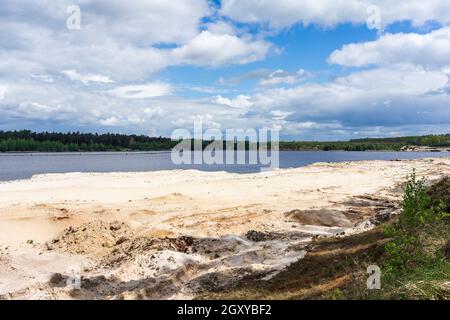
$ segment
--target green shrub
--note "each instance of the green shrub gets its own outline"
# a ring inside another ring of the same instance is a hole
[[[448,239],[450,235],[450,225],[447,219],[450,215],[446,211],[447,207],[443,200],[434,206],[431,195],[427,191],[425,180],[418,180],[414,171],[409,177],[404,189],[402,205],[403,210],[397,223],[385,228],[385,234],[391,239],[385,246],[386,258],[383,264],[383,282],[389,287],[388,292],[397,292],[396,288],[416,288],[412,284],[422,281],[428,282],[448,280],[450,273],[450,262],[445,257],[442,250],[442,246]],[[410,294],[413,296],[418,292],[414,292]]]

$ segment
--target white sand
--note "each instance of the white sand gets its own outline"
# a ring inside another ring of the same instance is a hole
[[[64,273],[67,268],[75,264],[85,270],[82,277],[105,274],[126,283],[130,287],[115,290],[126,295],[148,287],[163,276],[171,281],[174,288],[163,294],[152,293],[151,298],[190,297],[195,290],[192,279],[213,272],[226,272],[244,266],[254,270],[277,270],[302,257],[305,251],[285,251],[291,245],[308,241],[314,234],[335,234],[343,231],[352,232],[354,225],[373,216],[374,210],[357,209],[353,216],[338,214],[332,221],[339,221],[339,225],[333,226],[325,223],[330,209],[344,211],[355,206],[350,200],[368,196],[381,201],[398,200],[401,195],[399,185],[414,168],[429,179],[436,179],[445,174],[450,174],[450,159],[441,158],[410,161],[372,161],[330,164],[317,164],[302,168],[246,175],[192,171],[169,171],[142,173],[72,174],[40,175],[28,180],[0,183],[0,296],[7,298],[71,298],[62,288],[50,288],[46,281],[52,272]],[[217,238],[225,246],[234,243],[234,248],[216,257],[206,257],[203,253],[189,254],[159,251],[156,258],[140,257],[107,271],[100,267],[91,267],[98,262],[95,257],[70,254],[63,251],[47,251],[44,244],[69,226],[76,227],[96,220],[125,222],[137,236],[164,238],[186,235],[198,238]],[[284,234],[304,232],[309,236],[292,240],[280,239],[256,243],[245,239],[245,234],[251,230]],[[294,210],[312,210],[317,210],[322,217],[318,225],[310,226],[288,219],[284,213]],[[101,290],[85,292],[83,298],[110,298],[118,295],[107,293],[111,286]],[[171,266],[161,271],[149,272],[150,259],[158,267],[170,260]],[[143,281],[140,285],[133,286],[131,281]],[[192,265],[192,269],[186,271],[186,265]],[[177,277],[174,270],[183,271]],[[26,244],[27,240],[33,240],[33,244]]]

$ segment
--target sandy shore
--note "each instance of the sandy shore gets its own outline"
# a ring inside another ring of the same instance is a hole
[[[433,180],[450,173],[450,159],[440,158],[408,161],[374,161],[328,164],[317,164],[302,168],[246,175],[192,171],[168,171],[144,173],[70,174],[36,176],[29,180],[0,183],[0,298],[60,299],[83,298],[105,299],[116,298],[141,298],[162,299],[191,298],[208,287],[226,285],[243,276],[256,274],[268,278],[289,264],[302,258],[308,249],[308,242],[316,235],[332,236],[360,232],[369,228],[381,217],[398,212],[398,201],[401,196],[401,184],[414,167],[419,175]],[[73,272],[82,277],[81,290],[72,290],[65,284]]]

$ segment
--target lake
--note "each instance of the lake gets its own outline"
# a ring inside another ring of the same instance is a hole
[[[260,171],[260,165],[175,165],[171,160],[171,152],[139,152],[135,153],[127,152],[109,153],[22,153],[0,154],[0,181],[27,179],[36,174],[55,173],[84,172],[136,172],[181,169],[193,169],[205,171],[224,171],[238,173],[251,173]],[[318,162],[335,162],[369,160],[417,159],[431,157],[450,157],[450,152],[343,152],[335,151],[331,152],[297,151],[281,151],[280,156],[280,168],[296,168]]]

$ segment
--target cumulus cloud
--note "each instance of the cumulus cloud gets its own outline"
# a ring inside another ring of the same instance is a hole
[[[260,60],[266,56],[271,46],[267,41],[255,40],[248,36],[241,38],[231,34],[214,34],[206,29],[184,46],[177,48],[172,51],[172,56],[174,60],[182,63],[202,66],[206,66],[210,65],[215,66],[227,64],[244,64]]]
[[[250,101],[251,97],[244,95],[239,95],[233,99],[225,98],[219,95],[219,96],[215,97],[214,102],[220,105],[224,105],[240,109],[248,108],[252,106],[254,104]]]
[[[242,65],[262,60],[277,49],[267,39],[265,29],[234,22],[255,23],[281,29],[300,23],[330,26],[348,22],[365,23],[367,19],[367,7],[374,1],[364,0],[282,0],[278,1],[258,0],[235,1],[223,0],[218,12],[204,0],[138,0],[127,3],[117,0],[78,0],[82,14],[80,31],[66,29],[67,6],[73,4],[73,0],[6,0],[0,8],[0,125],[4,128],[16,125],[39,130],[47,126],[64,130],[83,128],[153,133],[169,136],[173,128],[192,126],[195,119],[204,119],[205,126],[213,128],[250,128],[273,127],[282,128],[282,134],[297,137],[312,135],[317,139],[342,138],[351,135],[386,135],[405,132],[413,127],[429,130],[443,128],[450,122],[449,99],[449,26],[424,34],[388,34],[375,41],[347,45],[331,54],[329,63],[353,67],[375,65],[371,70],[354,72],[333,80],[312,82],[310,73],[304,70],[286,69],[282,66],[255,65],[225,69],[231,65]],[[449,1],[397,1],[379,0],[383,22],[387,25],[395,21],[408,20],[419,26],[433,19],[443,24],[450,22]],[[211,67],[224,72],[222,80],[214,84],[193,81],[187,85],[170,83],[170,72],[158,75],[165,68],[185,65],[196,66],[195,70]],[[247,80],[254,81],[237,88],[219,87],[225,84],[238,85]],[[186,97],[176,96],[182,87]]]
[[[65,9],[74,2],[69,0],[63,0],[58,2],[33,0],[29,1],[20,0],[3,3],[0,9],[1,20],[0,26],[2,41],[0,48],[0,75],[14,69],[16,77],[23,77],[32,74],[44,74],[50,71],[58,73],[67,70],[75,70],[80,74],[99,74],[124,81],[131,81],[144,78],[161,70],[169,63],[164,51],[152,46],[160,42],[170,42],[183,43],[196,35],[201,17],[208,12],[206,4],[201,1],[189,0],[182,0],[176,3],[161,1],[136,1],[126,4],[121,1],[93,1],[87,0],[80,2],[81,10],[81,30],[70,30],[66,28],[66,20],[69,16]],[[178,28],[184,32],[177,32]]]
[[[159,121],[161,117],[175,114],[187,118],[193,114],[203,114],[202,107],[212,107],[212,111],[218,114],[230,107],[213,103],[173,97],[174,87],[166,81],[160,82],[155,80],[159,72],[170,66],[190,65],[210,67],[253,62],[264,58],[271,47],[269,43],[214,17],[214,11],[207,0],[184,0],[174,1],[152,0],[138,0],[127,3],[117,0],[84,0],[76,1],[81,10],[81,30],[70,30],[66,28],[67,8],[75,3],[71,0],[52,1],[48,0],[7,0],[0,7],[0,106],[1,124],[13,123],[42,125],[47,120],[49,126],[61,124],[66,129],[79,126],[113,126],[137,130],[141,127],[158,126],[167,131],[169,127]],[[243,100],[231,103],[238,105],[246,104]]]
[[[432,0],[428,1],[416,0],[380,0],[375,2],[371,0],[284,0],[275,1],[269,0],[248,0],[244,1],[234,0],[222,0],[221,14],[241,22],[262,24],[267,23],[274,28],[284,28],[299,24],[305,25],[314,24],[325,26],[332,26],[343,23],[366,23],[369,16],[367,12],[368,7],[375,4],[381,9],[383,25],[388,25],[394,22],[407,20],[412,22],[416,25],[422,25],[429,21],[437,21],[443,24],[450,23],[450,3],[445,0]]]
[[[23,77],[32,74],[45,74],[49,71],[56,72],[69,71],[68,77],[87,83],[94,82],[107,82],[111,79],[131,82],[142,81],[169,66],[188,64],[207,66],[216,66],[232,63],[242,64],[262,59],[268,51],[269,43],[238,32],[230,25],[220,22],[202,25],[202,19],[212,14],[211,9],[206,0],[188,0],[170,1],[154,0],[148,1],[140,0],[127,3],[117,0],[84,0],[79,2],[81,13],[81,30],[70,30],[66,28],[67,7],[74,4],[72,0],[62,0],[57,2],[32,0],[20,0],[3,2],[0,11],[0,36],[2,40],[0,47],[0,75],[9,73],[13,68],[16,77]]]
[[[450,102],[450,96],[443,90],[448,87],[448,76],[440,71],[429,71],[418,68],[401,69],[379,68],[371,70],[362,71],[324,83],[305,83],[286,88],[274,87],[247,95],[239,94],[233,97],[217,96],[211,99],[180,98],[175,96],[157,97],[160,93],[142,88],[131,87],[123,90],[121,98],[99,91],[97,87],[88,90],[84,87],[68,87],[60,82],[50,83],[30,81],[0,85],[9,88],[0,104],[1,121],[50,121],[63,124],[66,131],[71,125],[75,128],[82,126],[102,126],[115,129],[126,128],[132,132],[147,132],[151,129],[159,134],[170,136],[172,130],[177,127],[190,128],[193,124],[193,120],[205,117],[205,126],[220,128],[256,128],[277,126],[281,128],[283,137],[330,139],[351,137],[355,131],[362,135],[386,135],[390,132],[410,133],[411,128],[417,127],[443,128],[450,118],[450,111],[447,107]],[[135,98],[142,94],[141,89],[148,94],[152,92],[152,97]]]
[[[285,120],[303,122],[324,122],[337,121],[345,126],[364,126],[371,125],[386,126],[410,124],[438,124],[450,120],[450,110],[444,110],[443,107],[450,102],[450,96],[446,94],[429,95],[430,92],[446,86],[448,82],[447,74],[437,71],[427,71],[419,69],[398,70],[378,68],[373,70],[359,72],[343,77],[338,78],[330,83],[318,84],[311,83],[291,88],[278,88],[264,91],[253,96],[251,101],[258,106],[261,112],[267,112],[274,109],[292,113]],[[423,110],[428,110],[429,114],[423,115]]]
[[[209,115],[205,121],[211,125],[217,126],[245,128],[258,127],[262,124],[259,119],[254,121],[248,120],[243,116],[247,109],[237,108],[249,104],[246,98],[230,99],[234,107],[203,98],[199,99],[178,97],[174,95],[160,97],[161,91],[151,90],[147,87],[131,86],[116,92],[123,93],[122,97],[115,96],[106,91],[94,86],[69,86],[61,80],[53,83],[37,82],[29,79],[5,84],[0,81],[0,87],[7,87],[4,99],[0,101],[0,124],[2,129],[7,128],[15,129],[19,128],[39,130],[47,129],[52,130],[78,130],[82,128],[90,128],[94,131],[120,131],[124,132],[154,134],[170,136],[174,128],[181,127],[190,129],[193,125],[193,120],[203,116]],[[145,94],[146,98],[136,98]]]
[[[251,95],[230,97],[225,98],[221,96],[216,97],[211,103],[227,106],[236,105],[236,101],[243,100],[247,107],[239,110],[244,111],[233,117],[247,121],[258,127],[280,127],[283,138],[335,140],[337,138],[353,138],[353,136],[387,136],[436,132],[440,129],[446,131],[445,126],[449,124],[450,112],[445,106],[450,103],[450,96],[441,89],[448,87],[448,76],[443,72],[410,67],[398,69],[388,68],[380,68],[352,73],[329,82],[319,83],[306,83],[287,88],[277,87],[258,91]],[[235,124],[240,123],[238,119]]]
[[[246,108],[245,118],[252,120],[260,125],[265,124],[276,125],[282,128],[283,136],[299,137],[304,135],[318,139],[333,139],[345,137],[350,138],[356,132],[361,135],[374,136],[389,136],[391,132],[411,133],[412,126],[423,127],[428,126],[443,127],[450,120],[450,110],[442,108],[450,102],[450,96],[444,92],[438,91],[448,86],[448,78],[445,73],[438,71],[429,71],[419,68],[406,68],[400,69],[378,68],[371,70],[356,72],[347,76],[341,77],[327,83],[307,83],[287,88],[275,88],[267,89],[245,97],[246,102],[250,107]],[[232,98],[217,97],[214,103],[230,105],[239,100],[239,96]]]
[[[375,41],[360,43],[346,45],[342,48],[333,52],[329,58],[329,62],[345,66],[358,67],[370,65],[395,65],[408,64],[421,66],[430,69],[444,70],[450,68],[450,27],[445,27],[426,34],[406,33],[388,34]]]

